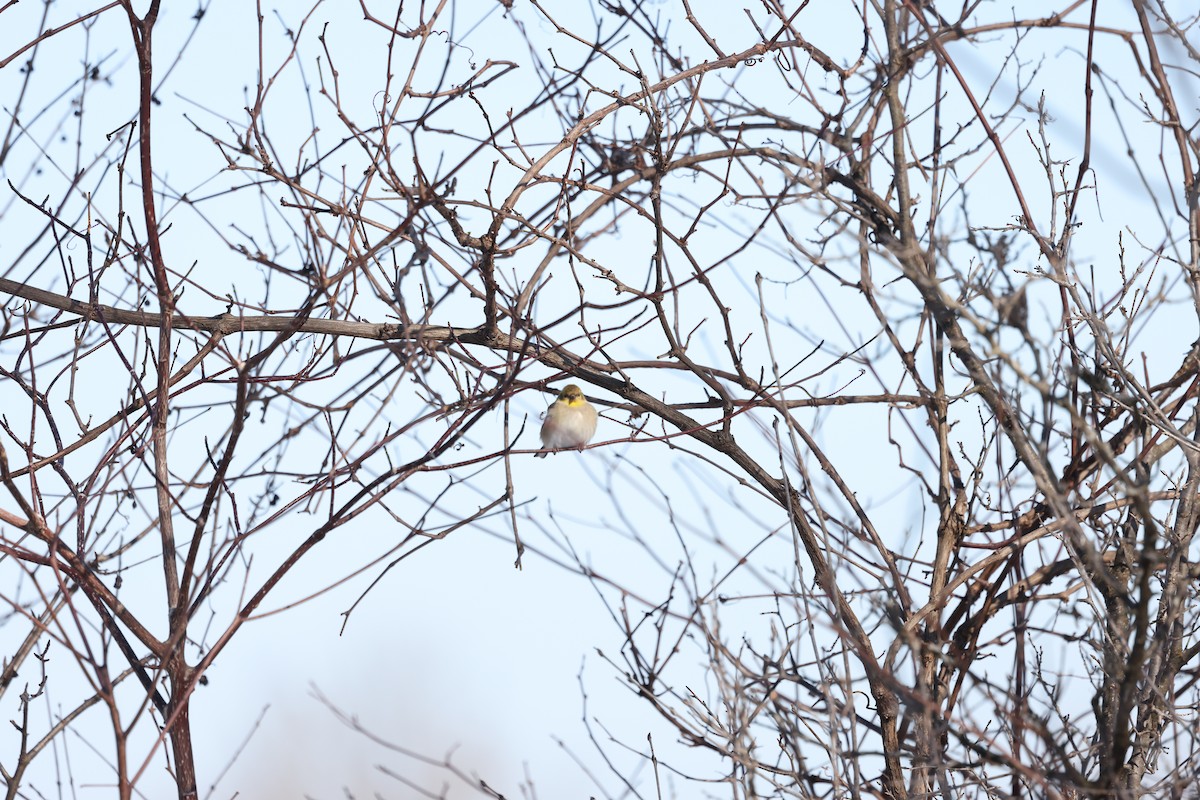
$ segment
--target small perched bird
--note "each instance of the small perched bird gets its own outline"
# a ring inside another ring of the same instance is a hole
[[[571,383],[563,389],[554,403],[549,406],[539,434],[544,447],[550,449],[580,448],[588,443],[596,432],[598,416],[596,409],[587,400],[578,386]],[[544,458],[549,453],[540,451],[535,457]]]

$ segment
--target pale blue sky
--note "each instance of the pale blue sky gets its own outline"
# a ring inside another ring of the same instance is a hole
[[[348,731],[312,696],[311,685],[379,735],[435,758],[453,750],[455,763],[514,798],[527,775],[542,798],[601,796],[555,739],[581,758],[614,797],[621,786],[604,768],[582,726],[581,668],[591,715],[629,746],[643,748],[648,732],[674,764],[710,771],[713,763],[688,750],[594,651],[619,660],[622,639],[600,597],[586,581],[531,553],[516,572],[508,517],[501,514],[435,543],[393,569],[355,611],[343,635],[341,615],[382,568],[378,566],[309,603],[251,624],[211,669],[192,706],[201,787],[206,791],[228,760],[239,757],[211,797],[333,797],[411,796],[409,789],[374,769],[377,763],[435,788],[443,778]],[[623,443],[582,453],[512,461],[522,538],[553,554],[564,538],[596,570],[652,598],[666,597],[683,536],[712,583],[753,543],[784,522],[778,510],[661,443]],[[214,292],[185,291],[180,309],[197,316],[221,313],[226,290],[253,304],[262,300],[262,273],[221,244],[235,225],[263,245],[299,219],[275,203],[282,190],[224,192],[252,181],[251,173],[221,173],[222,156],[194,126],[229,139],[225,117],[242,126],[259,55],[252,3],[214,2],[185,50],[195,5],[168,4],[156,33],[156,69],[173,68],[156,109],[154,137],[160,181],[198,205],[161,200],[168,258]],[[279,155],[293,157],[319,123],[315,148],[345,168],[351,187],[362,155],[337,147],[345,135],[325,101],[302,88],[321,86],[322,30],[338,66],[342,103],[352,118],[366,120],[380,105],[386,41],[350,0],[329,0],[309,15],[295,62],[289,62],[284,25],[299,30],[301,7],[264,8],[264,71],[278,76],[263,116]],[[99,151],[119,152],[120,142],[104,140],[134,114],[136,72],[123,15],[115,9],[100,16],[86,41],[82,26],[45,43],[33,84],[37,98],[64,95],[30,125],[23,158],[12,158],[0,174],[32,197],[61,198],[74,150],[53,139],[60,129],[71,135],[75,75],[98,60],[106,80],[89,85],[79,146],[85,163]],[[753,276],[762,272],[774,299],[772,325],[789,366],[820,337],[838,354],[875,335],[875,321],[839,311],[848,292],[816,273],[800,280],[781,236],[770,232],[737,258],[738,274],[721,277],[737,330],[763,338]],[[896,549],[911,553],[931,526],[925,496],[880,442],[911,435],[877,413],[849,410],[809,417],[851,485],[869,487],[860,499],[887,523]],[[492,0],[456,3],[457,51],[450,57],[449,86],[490,60],[520,63],[501,91],[480,90],[479,99],[495,120],[540,90],[532,62],[552,48],[566,64],[580,52],[521,0],[514,6],[538,52],[532,55]],[[1075,255],[1114,280],[1117,231],[1126,226],[1155,228],[1110,126],[1093,149],[1099,200],[1082,201],[1086,236]],[[296,601],[387,551],[404,533],[378,508],[325,542],[267,601],[266,610]],[[1079,158],[1080,92],[1054,90],[1081,81],[1083,39],[1037,31],[1041,72],[1027,96],[1046,88],[1056,158]],[[1020,71],[1003,63],[1011,39],[997,33],[989,46],[949,45],[980,97],[996,79],[994,107],[1005,109]],[[623,274],[642,275],[654,247],[649,224],[630,216],[616,236],[595,241],[587,255]],[[859,46],[846,1],[819,0],[806,10],[806,34],[852,62]],[[1018,213],[995,158],[963,162],[979,172],[973,223],[1003,227]],[[25,243],[11,233],[33,216],[8,194],[0,192],[0,273],[47,284],[56,268],[34,269],[34,257],[9,270]],[[297,510],[256,542],[251,587],[321,518]],[[771,61],[707,76],[757,103],[787,96],[780,70]],[[760,548],[753,574],[738,573],[730,589],[766,591],[789,580],[790,543],[781,536]],[[728,53],[750,46],[758,37],[739,6],[692,3]],[[723,226],[696,234],[705,255],[733,250],[756,217],[753,206],[729,203]],[[1036,113],[1027,108],[1001,130],[1021,177],[1035,186],[1038,166],[1026,133],[1036,134]],[[80,379],[98,387],[81,398],[82,414],[107,419],[125,386],[104,383],[111,362],[86,362]],[[29,37],[42,6],[27,1],[0,13],[0,59]],[[848,363],[811,381],[813,394],[852,385],[856,394],[895,389],[895,371],[880,384]],[[456,489],[446,519],[487,503],[504,485],[499,460],[474,477],[481,490]],[[550,320],[579,301],[573,278],[559,262],[535,312]],[[366,425],[377,408],[394,421],[412,416],[403,392],[384,387],[352,417]],[[77,786],[104,784],[108,777],[79,740],[67,738]],[[542,114],[522,123],[522,144],[535,153],[562,135],[558,121]],[[548,398],[528,391],[513,400],[514,427],[527,419],[524,447],[534,447],[537,418]],[[419,139],[423,164],[464,152],[468,143],[448,132]],[[679,2],[660,2],[654,12],[669,16],[691,62],[709,57],[698,37],[686,35]],[[81,183],[100,188],[94,212],[114,225],[116,180],[95,170]],[[130,571],[125,591],[150,602],[162,587],[152,562]],[[590,30],[589,4],[561,1],[546,4],[569,28]],[[492,159],[480,159],[460,180],[457,197],[482,197]],[[503,423],[498,414],[467,437],[479,455],[499,448]],[[602,405],[598,442],[628,436],[627,415],[605,412],[603,394],[590,391]],[[606,752],[653,797],[645,766],[605,738]],[[764,630],[759,608],[722,607],[727,629]],[[478,107],[464,101],[437,119],[446,128],[479,129]],[[435,323],[476,324],[479,306],[466,299],[445,305]],[[500,268],[522,281],[545,251],[533,246]],[[600,67],[588,76],[603,90],[632,91],[631,78]],[[0,72],[0,105],[8,113],[22,78],[11,65]],[[655,375],[644,388],[700,400],[701,390]],[[772,448],[748,416],[736,428],[773,465]],[[218,631],[236,605],[239,588],[232,585],[211,610]],[[1185,324],[1165,314],[1140,336],[1149,344]],[[288,458],[321,459],[323,443],[314,436],[297,443]],[[661,548],[662,565],[652,563],[628,536],[630,527]],[[202,409],[178,438],[200,448],[206,431]],[[148,797],[166,796],[158,758],[141,788]],[[50,25],[62,24],[88,5],[55,2]],[[619,344],[625,354],[654,358],[662,341]],[[702,693],[706,675],[686,664],[676,679]],[[52,155],[40,175],[21,172],[39,146]],[[372,321],[387,322],[384,304],[362,302],[354,310]],[[354,366],[312,396],[333,395],[358,375]],[[591,277],[588,300],[613,301],[612,286]],[[102,750],[108,734],[98,716],[82,727]],[[273,284],[271,307],[285,306],[298,286]],[[719,352],[720,332],[703,328],[697,347]],[[430,81],[446,56],[433,54],[423,64],[419,79]],[[499,167],[496,197],[505,196],[517,171]],[[1031,317],[1042,320],[1049,285],[1038,285]],[[415,491],[431,497],[446,480],[423,476]],[[613,49],[622,58],[636,42],[644,68],[653,64],[639,39]],[[1107,63],[1120,63],[1119,44],[1100,37]],[[400,514],[420,508],[420,496],[394,498]],[[832,358],[826,351],[799,370],[817,374]],[[1179,360],[1173,348],[1148,368],[1171,369]],[[617,499],[604,491],[610,469],[623,485]],[[893,308],[900,314],[912,292],[897,285]],[[796,211],[795,225],[817,225],[819,213]],[[616,128],[645,124],[631,112],[617,116]],[[1128,121],[1132,135],[1154,139],[1142,121]],[[1023,3],[1014,16],[1041,14],[1042,3]],[[280,416],[254,436],[275,439]],[[712,199],[712,187],[698,183],[696,204]],[[463,210],[464,225],[477,226],[485,214]],[[1048,207],[1045,192],[1028,196],[1034,210]],[[967,420],[958,433],[968,442],[979,433]],[[136,298],[107,296],[103,303],[134,305]],[[697,324],[710,309],[680,311]],[[810,65],[799,71],[819,84],[820,71]],[[17,635],[11,625],[0,629],[0,644]],[[1028,245],[1020,267],[1037,268]],[[399,459],[413,448],[402,441],[393,450]],[[612,101],[597,93],[588,111]],[[1127,238],[1132,263],[1144,257]],[[951,85],[949,109],[963,101]],[[0,389],[9,410],[11,386]]]

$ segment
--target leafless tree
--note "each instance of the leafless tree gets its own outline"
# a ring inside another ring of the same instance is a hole
[[[332,0],[272,11],[246,3],[67,2],[0,2],[2,389],[3,704],[19,735],[0,758],[8,798],[40,796],[26,775],[50,745],[89,718],[108,725],[101,751],[121,798],[133,797],[150,766],[168,763],[181,799],[199,796],[189,705],[206,672],[287,581],[363,525],[387,525],[396,537],[346,575],[303,586],[313,596],[346,577],[368,596],[431,545],[480,527],[511,541],[517,567],[535,557],[563,563],[596,585],[625,643],[605,658],[646,712],[677,738],[623,743],[650,768],[639,780],[611,760],[619,794],[663,797],[666,772],[697,781],[697,792],[734,797],[1192,797],[1196,778],[1198,673],[1200,294],[1200,17],[1182,0],[1011,5],[900,0],[728,3]],[[557,490],[651,573],[581,557],[540,490],[559,485],[535,467],[537,413],[565,381],[583,385],[604,418],[591,446],[539,463],[591,465]],[[49,723],[29,713],[46,690],[59,691]],[[443,767],[487,796],[502,795],[446,761]]]

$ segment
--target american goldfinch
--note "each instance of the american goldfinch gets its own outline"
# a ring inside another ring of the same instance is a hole
[[[592,438],[596,431],[598,415],[596,409],[587,401],[578,385],[570,384],[563,389],[555,402],[549,406],[539,434],[544,447],[550,449],[580,448]],[[535,457],[544,458],[549,453],[540,451]]]

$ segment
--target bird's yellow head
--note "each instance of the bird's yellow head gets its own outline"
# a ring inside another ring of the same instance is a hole
[[[586,400],[580,387],[574,384],[569,384],[563,388],[557,399],[569,405],[577,405],[586,401]]]

